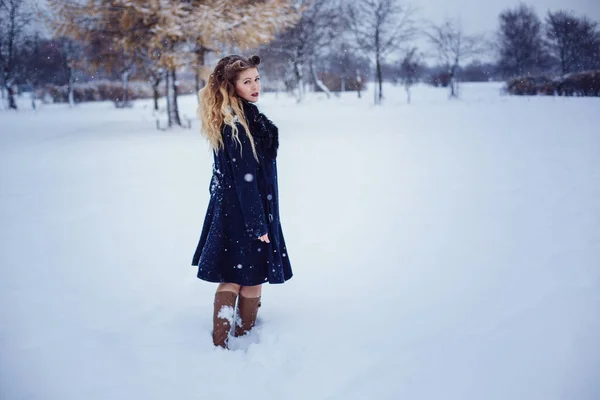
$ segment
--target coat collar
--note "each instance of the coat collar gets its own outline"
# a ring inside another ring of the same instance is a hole
[[[277,151],[279,146],[278,135],[278,130],[277,126],[259,111],[258,107],[252,103],[244,99],[240,99],[242,104],[245,116],[251,132],[256,144],[262,151],[264,155],[270,158],[275,159],[277,155]]]

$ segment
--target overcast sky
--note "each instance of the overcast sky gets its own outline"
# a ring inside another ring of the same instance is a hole
[[[540,19],[544,20],[548,10],[572,10],[577,16],[586,15],[591,19],[600,23],[600,0],[531,0],[527,1],[511,0],[404,0],[407,4],[411,4],[417,8],[418,19],[422,19],[427,22],[439,23],[447,17],[460,19],[465,34],[483,34],[485,38],[492,40],[498,28],[499,13],[508,8],[515,8],[522,2],[534,8]],[[417,46],[424,55],[426,61],[432,63],[436,62],[436,56],[425,37],[421,35],[413,44]],[[496,57],[495,51],[489,45],[483,53],[478,54],[475,58],[484,62],[493,61]],[[388,61],[393,61],[402,56],[403,52],[391,53]]]
[[[498,26],[498,16],[503,9],[516,7],[520,0],[411,0],[413,4],[420,10],[420,16],[439,22],[446,17],[460,17],[464,28],[467,33],[484,33],[494,31]],[[532,0],[523,2],[534,8],[542,20],[548,11],[561,9],[572,10],[579,15],[586,15],[590,18],[600,23],[600,0]]]

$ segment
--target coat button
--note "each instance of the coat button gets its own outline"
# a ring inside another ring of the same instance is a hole
[[[273,215],[271,214],[269,214],[269,222],[272,222],[273,220]]]

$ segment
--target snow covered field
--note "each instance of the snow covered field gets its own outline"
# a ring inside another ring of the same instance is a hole
[[[300,106],[284,95],[265,94],[258,106],[281,128],[279,165],[282,223],[295,276],[288,284],[265,286],[258,325],[250,337],[232,340],[232,352],[213,348],[210,336],[214,285],[197,280],[190,264],[206,209],[212,158],[194,120],[192,130],[157,131],[146,100],[129,110],[115,110],[111,103],[83,104],[72,110],[63,105],[44,106],[40,111],[0,112],[0,400],[237,399],[360,400],[364,399],[507,400],[600,400],[600,100],[591,98],[520,98],[500,96],[497,84],[464,85],[461,100],[448,102],[446,90],[416,87],[412,105],[406,105],[402,88],[386,87],[387,103],[373,108],[370,92],[360,101],[353,92],[328,101],[315,94]],[[194,118],[195,98],[181,98],[182,114]]]

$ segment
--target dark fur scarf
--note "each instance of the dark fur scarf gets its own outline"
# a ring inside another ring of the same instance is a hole
[[[274,159],[277,157],[277,151],[279,146],[278,133],[278,128],[265,115],[261,113],[256,106],[247,100],[241,99],[245,115],[252,135],[254,139],[257,150],[260,148],[260,152],[269,158]]]

